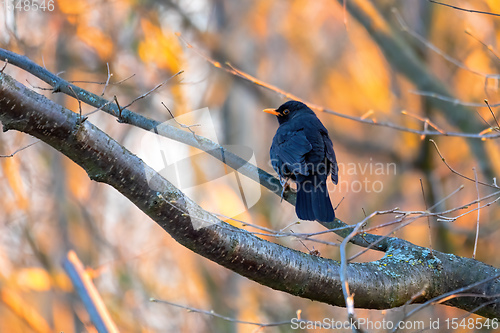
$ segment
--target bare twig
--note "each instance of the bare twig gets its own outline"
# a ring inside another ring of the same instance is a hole
[[[405,303],[402,308],[403,310],[403,317],[404,319],[407,314],[407,309],[408,305],[412,304],[416,299],[420,297],[425,295],[427,292],[428,286],[426,283],[420,291],[411,296],[411,298],[406,302]]]
[[[196,308],[175,303],[169,301],[156,299],[154,298],[150,298],[150,301],[156,303],[160,303],[169,305],[188,310],[190,312],[198,313],[207,315],[225,320],[233,323],[242,324],[252,325],[261,327],[269,327],[285,325],[290,324],[292,320],[264,324],[266,323],[252,322],[248,321],[240,320],[222,315],[217,313],[212,310],[209,311]],[[305,320],[299,319],[301,322]]]
[[[26,82],[34,89],[36,89],[44,91],[52,91],[55,89],[52,87],[44,87],[36,86],[30,83],[29,80],[26,79]]]
[[[433,248],[432,243],[432,233],[431,226],[430,217],[431,216],[427,215],[428,228],[429,232],[429,247],[432,255]],[[420,177],[420,182],[423,199],[424,205],[427,212],[428,210],[425,194],[423,183],[421,178]]]
[[[318,250],[314,249],[314,245],[313,248],[313,250],[310,250],[306,244],[299,238],[298,239],[298,240],[307,250],[309,254],[314,255],[319,257],[320,256],[320,252]],[[291,230],[289,231],[293,234],[294,233],[293,230]]]
[[[7,158],[12,157],[17,153],[34,145],[40,142],[40,140],[38,140],[34,142],[27,145],[23,147],[18,149],[12,153],[8,155],[0,155],[0,158]]]
[[[471,209],[471,210],[452,218],[450,218],[451,221],[449,222],[453,222],[459,218],[471,213],[475,212],[476,210],[481,209],[488,207],[497,202],[500,200],[500,197],[497,197],[497,198],[490,202],[488,202],[485,204],[481,206],[477,205],[479,206],[476,208]],[[476,203],[478,201],[476,198],[472,204]],[[494,195],[498,195],[498,192],[496,192],[492,194]],[[484,199],[483,197],[482,199]]]
[[[498,122],[495,114],[491,108],[489,103],[487,99],[485,99],[484,102],[487,106],[494,119],[497,126],[495,127],[492,126],[484,119],[480,113],[476,110],[476,112],[483,121],[488,127],[488,128],[480,132],[479,134],[482,135],[484,134],[494,132],[492,131],[500,132],[500,126]]]
[[[84,116],[87,117],[101,110],[114,102],[116,100],[112,99],[114,100],[109,101],[92,111],[85,114]]]
[[[497,119],[495,114],[491,108],[491,107],[487,99],[484,100],[484,101],[492,115],[494,120],[495,120],[496,126],[496,130],[499,130],[500,129],[500,125]]]
[[[432,206],[429,209],[429,211],[436,207],[437,207],[442,203],[447,200],[452,196],[459,192],[460,191],[464,189],[464,185],[460,185],[457,189],[452,192],[437,202]]]
[[[121,122],[122,118],[122,114],[123,108],[120,107],[118,100],[116,95],[114,95],[114,101],[118,109],[118,113],[117,117],[119,122]]]
[[[475,180],[460,173],[455,170],[448,164],[443,156],[440,151],[435,141],[431,139],[428,140],[431,142],[432,142],[438,154],[443,162],[448,168],[451,172],[461,177],[470,181],[475,182]],[[500,187],[493,185],[489,184],[479,181],[478,182],[479,184],[493,188],[497,189]]]
[[[476,169],[473,167],[475,182],[478,200],[477,218],[476,227],[476,232],[474,246],[472,258],[475,259],[476,255],[477,245],[478,244],[479,230],[480,214],[480,210],[481,206],[479,202],[480,196],[478,180]]]
[[[345,198],[345,196],[343,196],[339,202],[334,208],[334,210],[338,210],[337,209],[343,201]]]
[[[487,15],[496,16],[500,16],[500,14],[493,13],[484,11],[480,11],[476,10],[462,8],[457,6],[447,4],[433,0],[429,0],[429,2],[444,6],[452,8],[458,10],[473,13],[483,14]]]
[[[190,128],[192,127],[196,127],[201,126],[200,124],[186,125],[179,122],[168,107],[164,104],[166,103],[160,102],[169,113],[172,118],[180,127],[188,129],[194,136],[196,139],[197,137],[195,131]]]
[[[216,213],[211,213],[225,220],[229,220],[240,223],[242,228],[247,226],[264,232],[245,231],[252,234],[262,236],[272,237],[276,238],[293,237],[298,239],[307,240],[323,244],[336,246],[340,245],[337,243],[329,242],[318,240],[312,237],[328,234],[336,231],[345,230],[353,227],[347,225],[342,227],[329,229],[317,232],[309,233],[299,233],[285,232],[284,230],[292,226],[297,224],[297,222],[294,222],[287,226],[279,230],[276,230],[264,227],[245,221],[240,220]]]
[[[417,95],[434,98],[440,100],[448,102],[452,104],[473,107],[487,107],[482,103],[466,102],[458,99],[452,98],[442,95],[438,94],[434,92],[426,91],[413,90],[409,90],[409,92]],[[496,107],[500,106],[500,103],[494,103],[496,104],[491,104],[492,107]]]
[[[83,123],[87,118],[88,117],[83,116],[82,113],[82,107],[80,98],[78,96],[71,86],[68,86],[69,89],[73,92],[74,96],[77,100],[79,105],[79,124]]]
[[[423,118],[418,115],[407,112],[409,111],[404,110],[400,112],[404,115],[407,115],[418,120],[422,121],[424,124],[424,128],[423,133],[421,136],[421,140],[424,140],[426,135],[427,132],[428,134],[428,125],[432,126],[434,128],[439,132],[442,134],[445,134],[445,131],[442,130],[434,123],[428,118]]]
[[[354,295],[350,293],[348,281],[347,270],[347,263],[349,259],[347,258],[346,247],[350,241],[365,225],[369,219],[377,214],[377,212],[374,212],[367,217],[356,225],[352,232],[346,237],[345,237],[340,246],[340,255],[341,259],[340,270],[340,277],[342,288],[344,298],[349,320],[351,323],[355,323],[354,328],[357,328],[358,328],[356,316],[354,310]],[[354,330],[358,332],[358,329]]]
[[[478,115],[488,128],[487,130],[484,130],[480,133],[482,133],[488,130],[490,130],[493,128],[490,125],[482,115],[476,110],[476,112]]]
[[[467,30],[466,28],[465,33],[473,38],[481,44],[486,48],[498,59],[500,59],[499,55],[497,54],[491,45],[485,43],[475,36],[474,36],[468,28]]]
[[[110,83],[110,85],[119,85],[128,80],[134,77],[136,75],[135,73],[121,80],[116,82]]]
[[[107,64],[107,73],[108,73],[106,82],[105,83],[103,90],[101,94],[101,96],[104,96],[106,90],[109,84],[110,79],[113,75],[110,71],[109,63],[105,63]]]
[[[3,64],[1,71],[0,69],[0,73],[3,73],[8,64],[8,59],[3,60],[5,61],[4,66]]]
[[[106,81],[101,82],[84,80],[73,80],[69,81],[66,81],[73,84],[76,83],[84,83],[101,85],[105,85],[106,83]],[[113,85],[119,85],[135,76],[137,74],[133,74],[119,81],[115,82],[109,82],[108,86]]]
[[[148,96],[152,93],[157,90],[165,84],[170,80],[175,77],[183,73],[185,71],[181,70],[170,77],[164,81],[157,85],[146,93],[139,96],[130,102],[130,103],[126,105],[121,109],[126,109],[130,107],[135,102]]]

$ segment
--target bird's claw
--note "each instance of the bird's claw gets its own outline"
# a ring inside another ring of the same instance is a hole
[[[288,183],[288,179],[282,179],[280,176],[280,182],[282,186],[281,198],[280,202],[282,202],[284,198],[284,194],[286,190],[289,186]]]

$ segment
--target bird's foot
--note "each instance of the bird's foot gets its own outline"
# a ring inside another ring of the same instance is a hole
[[[282,186],[281,199],[280,203],[281,202],[282,202],[284,198],[284,194],[286,190],[290,187],[288,183],[288,179],[280,179],[280,182]]]

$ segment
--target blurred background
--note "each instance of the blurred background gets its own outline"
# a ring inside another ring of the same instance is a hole
[[[416,93],[416,86],[390,63],[364,28],[336,1],[236,1],[212,0],[172,1],[116,1],[57,0],[51,10],[9,10],[0,3],[0,47],[24,55],[70,82],[111,100],[115,95],[123,106],[179,71],[184,71],[149,96],[133,104],[129,109],[162,122],[172,118],[160,103],[164,102],[176,117],[207,107],[220,144],[251,147],[258,166],[274,174],[269,162],[269,148],[278,124],[275,118],[260,110],[281,105],[287,98],[214,67],[205,57],[234,67],[308,101],[346,115],[422,130],[425,123],[416,118],[429,118],[441,131],[462,132],[430,104],[430,98]],[[164,304],[149,302],[151,297],[199,309],[213,311],[238,320],[267,323],[289,320],[301,312],[301,318],[346,320],[346,310],[303,299],[267,288],[240,276],[180,246],[156,224],[111,187],[90,181],[84,171],[63,155],[41,142],[9,158],[0,158],[0,332],[56,331],[61,332],[94,331],[86,312],[60,265],[68,250],[73,249],[94,277],[94,282],[119,329],[125,332],[256,332],[257,326],[239,324]],[[317,111],[330,133],[340,166],[339,186],[330,185],[332,202],[340,219],[353,225],[375,211],[396,208],[407,211],[423,211],[448,196],[463,185],[463,189],[439,204],[434,211],[442,211],[466,205],[477,198],[476,184],[453,174],[440,159],[427,136],[364,123]],[[499,103],[499,21],[494,17],[455,10],[423,1],[379,0],[374,4],[427,69],[456,97],[455,105],[470,103],[470,121],[481,123],[484,130],[497,125],[482,100]],[[317,232],[325,229],[315,222],[298,222],[293,207],[261,186],[260,200],[245,212],[232,217],[231,209],[241,203],[240,193],[222,183],[215,187],[191,194],[206,209],[266,228],[298,232]],[[450,223],[424,218],[396,231],[395,235],[421,245],[452,253],[472,257],[478,212],[471,212]],[[474,167],[480,180],[492,184],[491,176],[500,174],[499,140],[477,140],[489,156],[489,161],[479,161],[465,138],[457,136],[433,136],[449,165],[474,180]],[[480,232],[476,258],[493,266],[500,265],[499,205],[495,203],[480,210]],[[97,111],[88,119],[137,155],[141,155],[142,130],[119,123],[109,115]],[[4,71],[20,82],[78,113],[78,101],[61,94],[52,94],[45,83],[10,64]],[[339,259],[338,247],[290,237],[261,237],[301,251],[318,250],[324,258]],[[182,170],[198,185],[213,179],[212,169],[221,167],[220,162],[201,157]],[[421,311],[409,321],[467,317],[466,312],[437,304]],[[0,134],[0,154],[8,155],[36,140],[24,134],[11,131]],[[385,311],[357,310],[358,317],[375,321],[400,319],[412,306]],[[461,1],[466,7],[500,14],[499,1]],[[402,30],[397,15],[427,42],[423,43]],[[385,214],[370,220],[369,228],[392,221],[394,216]],[[383,254],[369,251],[354,261],[369,261],[379,259]],[[259,329],[265,332],[290,332],[289,324]],[[340,237],[330,234],[317,239],[340,243]],[[387,235],[398,225],[372,230]],[[492,174],[484,174],[478,164],[486,162]],[[454,217],[473,209],[475,205],[450,214]],[[27,318],[36,318],[47,325],[33,325]],[[108,74],[107,65],[112,75],[109,85],[104,89]],[[481,197],[492,191],[479,186]],[[361,250],[353,245],[348,252],[354,254]],[[192,155],[200,153],[193,148],[184,147]],[[240,222],[227,219],[229,223],[242,228]],[[430,43],[441,50],[442,54],[432,51]],[[84,113],[94,108],[82,105]],[[453,64],[443,55],[457,59]],[[195,125],[200,119],[189,119]]]

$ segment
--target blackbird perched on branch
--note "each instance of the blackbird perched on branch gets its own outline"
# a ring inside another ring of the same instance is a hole
[[[295,180],[297,187],[296,213],[301,220],[316,220],[322,222],[332,222],[336,217],[329,196],[327,185],[327,179],[330,174],[334,185],[338,182],[337,164],[332,142],[328,135],[328,131],[309,107],[299,101],[288,101],[276,109],[265,109],[264,112],[276,115],[279,123],[279,127],[273,139],[270,151],[271,162],[274,169],[279,175],[281,183],[284,187],[289,179]]]

